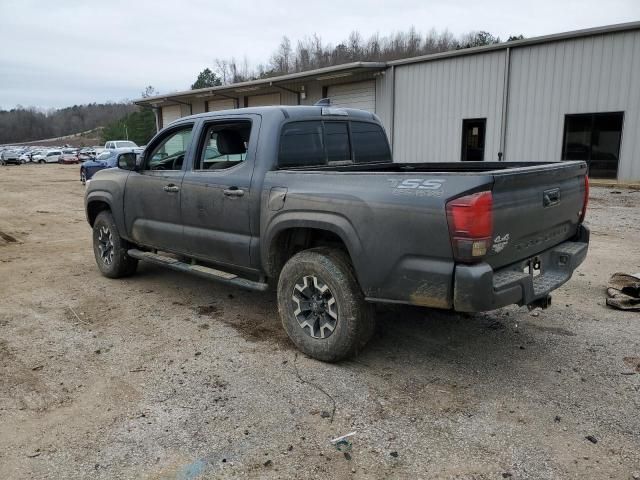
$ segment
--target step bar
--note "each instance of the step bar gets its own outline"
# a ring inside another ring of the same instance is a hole
[[[174,258],[151,252],[143,251],[136,249],[129,249],[127,253],[131,257],[143,261],[166,267],[177,271],[189,273],[204,278],[251,290],[264,291],[268,289],[268,283],[252,281],[232,273],[226,272],[213,268],[201,265],[182,262]]]

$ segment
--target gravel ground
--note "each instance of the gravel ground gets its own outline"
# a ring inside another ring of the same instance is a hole
[[[0,478],[183,479],[208,478],[440,478],[463,479],[640,478],[640,314],[606,308],[604,287],[611,272],[640,272],[640,192],[593,188],[588,220],[593,232],[589,256],[571,281],[555,293],[551,309],[531,312],[514,306],[486,314],[468,315],[404,307],[381,309],[377,333],[366,351],[356,359],[330,366],[297,354],[280,327],[274,293],[250,293],[144,264],[130,280],[110,280],[100,276],[94,264],[89,228],[85,221],[77,166],[33,165],[0,168]],[[352,450],[346,455],[333,448],[329,439],[354,431]]]

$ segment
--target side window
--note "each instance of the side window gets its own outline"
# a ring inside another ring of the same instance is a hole
[[[150,151],[145,160],[144,170],[180,170],[183,164],[185,155],[191,139],[193,125],[189,125],[172,131],[166,136]]]
[[[385,132],[379,125],[371,123],[359,122],[351,122],[352,141],[354,153],[354,159],[355,163],[376,162],[391,162],[391,156]]]
[[[237,121],[228,123],[218,123],[210,125],[206,128],[204,139],[199,156],[195,166],[195,170],[215,170],[226,169],[237,165],[245,160],[251,132],[251,122],[247,121]]]
[[[280,168],[322,165],[326,164],[323,140],[323,135],[322,122],[318,121],[302,121],[300,122],[292,122],[284,125],[281,133],[279,153],[279,164]]]
[[[351,163],[351,150],[349,142],[349,135],[347,122],[324,122],[324,135],[327,160],[329,163],[334,162],[347,162]]]

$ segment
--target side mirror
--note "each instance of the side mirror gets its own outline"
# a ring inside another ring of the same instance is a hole
[[[138,166],[136,157],[138,156],[133,152],[126,152],[128,153],[123,153],[118,156],[117,163],[118,167],[121,169],[133,171],[137,170]]]

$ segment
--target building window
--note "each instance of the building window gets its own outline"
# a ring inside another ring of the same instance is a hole
[[[563,143],[562,160],[582,160],[587,162],[590,176],[596,178],[617,178],[617,174],[623,122],[623,112],[612,112],[608,113],[572,114],[565,116],[564,138]]]
[[[486,130],[486,118],[480,118],[478,119],[463,119],[462,134],[462,138],[461,161],[483,161],[484,159],[485,138]]]

